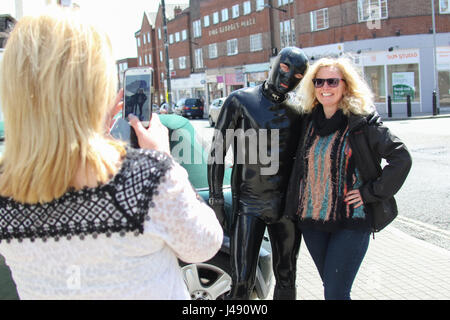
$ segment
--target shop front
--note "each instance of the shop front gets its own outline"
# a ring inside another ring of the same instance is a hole
[[[399,50],[385,51],[362,53],[355,61],[360,67],[368,84],[371,88],[374,94],[375,104],[379,112],[384,113],[388,112],[387,100],[390,95],[392,106],[392,113],[405,114],[408,95],[410,98],[412,112],[421,112],[421,93],[420,62],[420,49],[401,49]]]

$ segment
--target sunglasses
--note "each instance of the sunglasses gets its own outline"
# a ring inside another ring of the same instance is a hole
[[[339,78],[329,78],[325,79],[319,78],[313,78],[312,81],[314,85],[315,88],[320,88],[324,86],[325,82],[327,83],[329,87],[334,88],[338,86],[341,80],[344,81],[346,80]]]

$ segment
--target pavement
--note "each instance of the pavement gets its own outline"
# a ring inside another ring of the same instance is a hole
[[[351,299],[357,300],[450,300],[450,251],[413,237],[390,225],[375,235],[375,239],[371,237],[368,250],[354,282],[351,293]],[[303,241],[302,240],[297,266],[297,300],[324,300],[322,282],[312,259]],[[272,299],[274,282],[268,300]]]
[[[388,117],[388,113],[380,113],[381,116],[383,121],[390,121],[407,120],[411,120],[426,119],[450,117],[450,107],[441,107],[437,115],[433,115],[432,112],[427,112],[413,113],[409,118],[405,112],[405,114],[397,113],[393,114],[392,117]]]

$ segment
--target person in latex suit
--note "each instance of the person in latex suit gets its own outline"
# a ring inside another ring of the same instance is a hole
[[[308,60],[301,48],[289,47],[280,51],[273,63],[267,80],[258,86],[240,89],[231,93],[224,102],[215,128],[208,168],[208,177],[210,197],[209,203],[224,227],[229,232],[231,240],[232,288],[228,298],[234,299],[249,299],[254,286],[258,255],[266,227],[270,237],[272,248],[274,273],[276,281],[274,299],[296,299],[295,279],[296,273],[296,262],[300,245],[301,235],[293,221],[283,216],[284,199],[296,148],[298,144],[300,112],[296,107],[288,102],[288,93],[295,89],[300,82],[308,66]],[[233,216],[230,230],[225,215],[222,188],[224,173],[224,158],[229,144],[233,144],[234,162],[231,181],[233,204]],[[270,163],[259,157],[255,160],[256,153],[270,156]]]

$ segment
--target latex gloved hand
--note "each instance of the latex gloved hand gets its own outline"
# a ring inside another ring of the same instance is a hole
[[[214,210],[216,216],[223,229],[228,232],[228,220],[225,212],[223,199],[218,199],[210,198],[209,203],[210,207]]]

